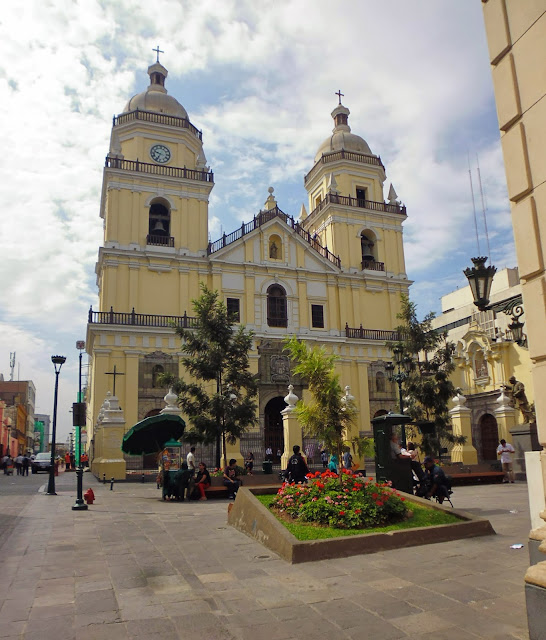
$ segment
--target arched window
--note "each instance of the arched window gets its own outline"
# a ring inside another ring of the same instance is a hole
[[[375,244],[369,232],[361,233],[361,244],[362,262],[371,262],[375,261]]]
[[[377,372],[375,377],[376,387],[376,392],[385,392],[386,388],[385,379],[384,373],[380,371],[378,372]]]
[[[288,323],[287,314],[287,309],[286,292],[280,285],[271,285],[267,291],[267,320],[268,326],[275,327],[287,327]]]
[[[164,373],[164,368],[163,366],[158,364],[153,367],[152,372],[152,387],[155,388],[161,387],[161,386],[158,381],[158,378],[160,374]]]
[[[149,212],[149,229],[147,239],[147,244],[172,246],[170,234],[170,210],[161,202],[155,202],[151,204]]]

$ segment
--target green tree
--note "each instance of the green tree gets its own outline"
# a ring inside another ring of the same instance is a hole
[[[220,452],[222,442],[225,450],[226,440],[232,443],[256,422],[256,409],[257,381],[249,368],[249,352],[252,347],[253,334],[243,326],[235,327],[223,302],[219,299],[218,292],[210,290],[201,283],[201,296],[191,302],[197,318],[197,325],[195,329],[176,328],[176,332],[183,339],[184,353],[181,362],[188,375],[180,379],[170,374],[163,374],[160,378],[160,383],[171,387],[178,396],[178,403],[191,424],[191,428],[185,435],[185,439],[192,442],[216,443],[216,467],[220,466]]]
[[[399,341],[387,344],[392,349],[401,349],[402,358],[410,357],[414,365],[403,385],[403,392],[405,396],[409,415],[417,422],[422,421],[433,422],[435,429],[434,433],[424,433],[421,448],[428,454],[436,453],[441,458],[441,450],[445,442],[456,443],[465,443],[465,436],[455,436],[452,432],[449,411],[449,402],[456,395],[456,390],[450,378],[455,368],[453,361],[454,343],[447,340],[447,334],[436,332],[431,325],[436,314],[429,312],[421,322],[418,318],[416,305],[405,295],[401,295],[402,305],[398,318],[403,322],[396,329],[400,337]]]
[[[307,383],[313,398],[312,402],[306,403],[301,400],[296,405],[296,413],[305,433],[318,439],[328,451],[335,452],[340,460],[345,447],[350,445],[361,454],[369,451],[368,439],[354,438],[348,442],[344,437],[354,423],[357,413],[357,408],[352,400],[346,401],[338,376],[334,370],[336,355],[328,355],[323,347],[308,348],[306,344],[294,336],[285,340],[285,348],[294,364],[293,373],[302,377]]]

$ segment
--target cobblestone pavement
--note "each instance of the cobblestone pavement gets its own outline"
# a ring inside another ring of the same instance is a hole
[[[107,640],[150,638],[161,640],[196,637],[206,640],[322,638],[395,640],[404,638],[438,640],[486,638],[492,640],[528,638],[525,609],[523,576],[528,565],[527,538],[529,527],[526,484],[456,488],[454,505],[489,518],[499,535],[292,566],[256,542],[226,525],[227,502],[163,503],[154,485],[117,484],[112,492],[85,473],[85,488],[93,486],[97,502],[86,512],[72,512],[75,495],[73,474],[58,478],[56,497],[37,493],[23,506],[16,526],[2,546],[0,593],[0,638]],[[0,518],[4,518],[8,497],[0,497]],[[522,550],[510,550],[510,544],[523,542]]]

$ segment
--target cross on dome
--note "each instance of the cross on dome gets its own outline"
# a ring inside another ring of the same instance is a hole
[[[342,93],[341,92],[340,88],[337,93],[336,91],[335,94],[336,95],[337,95],[339,99],[339,105],[341,105],[341,97],[345,95]]]
[[[152,49],[152,51],[156,52],[157,56],[156,58],[156,62],[159,63],[159,53],[164,53],[164,51],[160,50],[159,45],[158,46],[157,44],[156,49]]]

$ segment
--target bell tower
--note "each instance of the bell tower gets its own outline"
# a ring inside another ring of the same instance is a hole
[[[162,300],[156,295],[150,297],[152,275],[156,273],[168,273],[174,291],[180,289],[178,262],[186,257],[206,260],[208,239],[208,201],[215,179],[206,164],[201,131],[192,124],[184,107],[168,93],[165,84],[168,73],[166,68],[157,61],[148,68],[150,83],[145,91],[132,97],[121,114],[113,118],[110,147],[104,169],[100,214],[104,221],[104,242],[100,249],[96,270],[101,310],[116,309],[129,311],[134,308],[141,313],[156,313],[177,315],[183,313],[171,295]],[[158,310],[158,302],[166,306]],[[153,309],[148,309],[153,298]]]
[[[315,164],[304,179],[309,201],[309,216],[303,207],[300,221],[306,229],[334,254],[340,256],[342,268],[352,272],[374,272],[378,277],[381,273],[386,276],[405,279],[405,268],[402,237],[402,223],[406,218],[406,209],[398,201],[392,184],[389,193],[389,201],[385,202],[383,192],[386,177],[385,168],[379,156],[374,154],[364,139],[352,133],[348,121],[350,110],[341,103],[342,94],[338,91],[339,103],[331,113],[334,123],[332,134],[320,146],[315,157]]]

